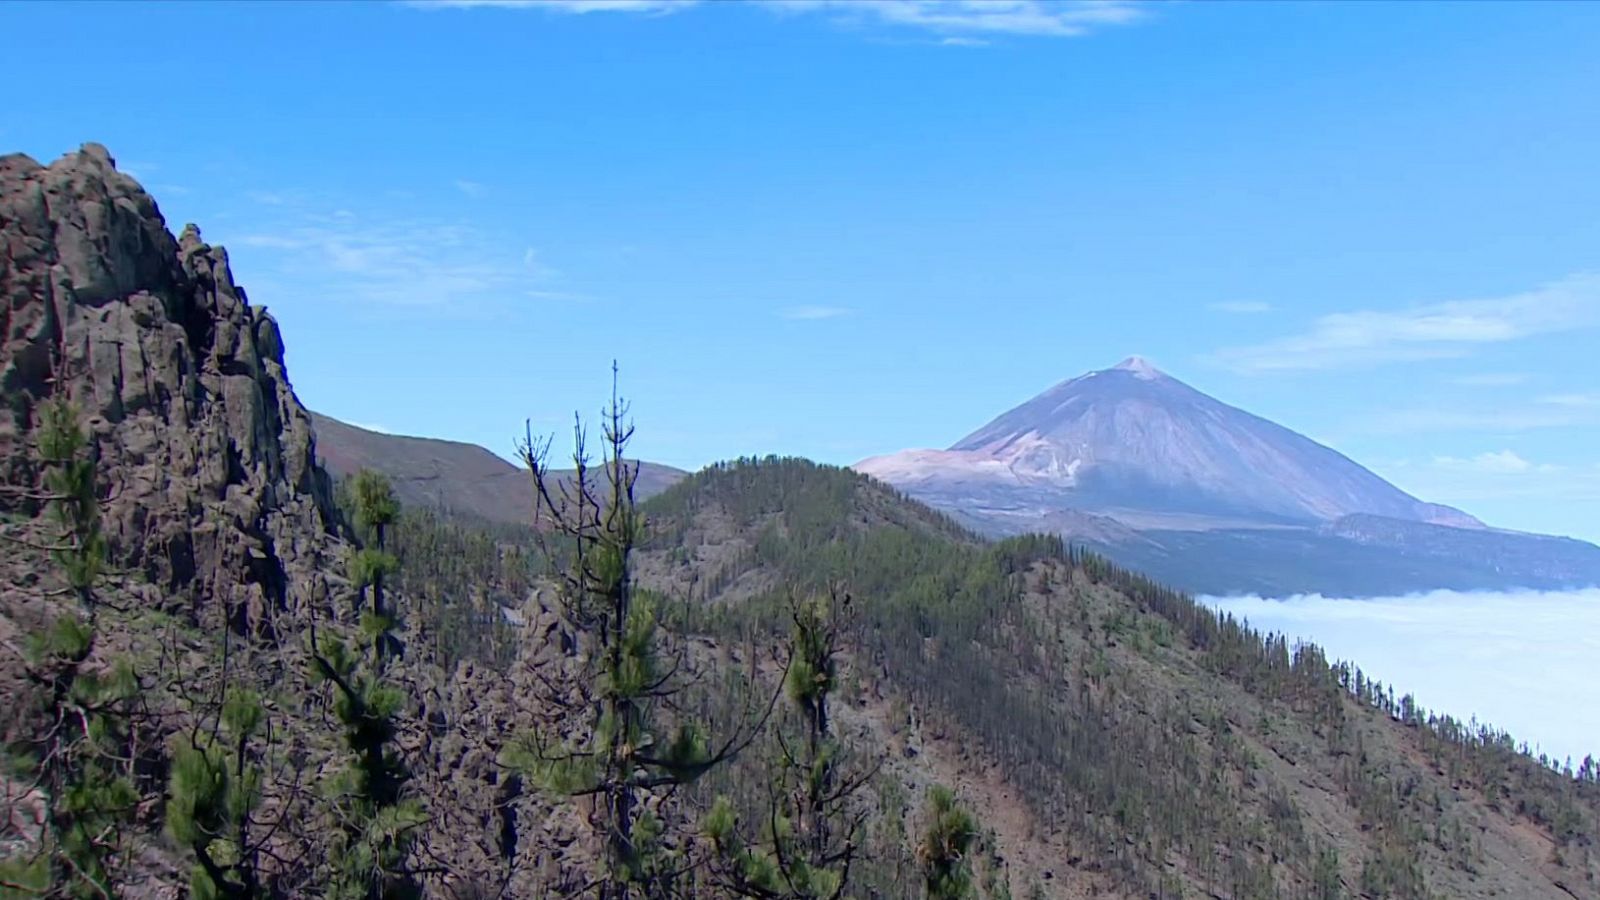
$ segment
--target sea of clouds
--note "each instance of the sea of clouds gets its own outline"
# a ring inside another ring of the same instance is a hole
[[[1395,687],[1396,696],[1411,692],[1422,706],[1466,721],[1475,716],[1556,759],[1571,758],[1575,765],[1588,753],[1600,758],[1600,587],[1566,592],[1474,592],[1440,591],[1396,597],[1352,599],[1305,595],[1279,599],[1257,597],[1202,597],[1200,602],[1247,620],[1258,630],[1283,633],[1289,640],[1304,639],[1321,645],[1332,659],[1353,661],[1367,674]]]

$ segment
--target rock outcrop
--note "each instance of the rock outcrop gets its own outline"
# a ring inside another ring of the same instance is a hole
[[[327,572],[336,568],[336,521],[328,476],[318,468],[311,419],[288,383],[278,325],[234,283],[224,249],[206,244],[193,224],[174,238],[153,199],[95,143],[46,167],[21,154],[0,157],[0,379],[10,415],[0,415],[0,479],[26,484],[35,414],[41,401],[63,392],[75,403],[92,433],[109,493],[103,516],[115,563],[144,574],[139,589],[164,608],[188,606],[198,621],[220,622],[223,615],[239,630],[269,627],[274,613],[328,601]]]

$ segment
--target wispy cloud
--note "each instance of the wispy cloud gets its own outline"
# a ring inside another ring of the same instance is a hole
[[[290,201],[290,196],[284,192],[260,190],[245,191],[245,197],[255,203],[270,206],[280,206],[287,205]]]
[[[462,193],[470,197],[482,197],[486,192],[486,186],[481,183],[475,181],[463,179],[459,179],[454,182],[455,187]]]
[[[1423,496],[1445,498],[1448,502],[1469,504],[1482,501],[1519,500],[1554,503],[1600,500],[1600,464],[1562,464],[1531,460],[1513,450],[1505,449],[1465,457],[1439,456],[1420,462],[1401,460],[1384,466],[1385,473],[1411,491]]]
[[[987,42],[976,36],[1017,36],[1070,37],[1081,36],[1103,28],[1128,24],[1146,16],[1148,4],[1132,0],[744,0],[744,4],[791,16],[821,14],[851,26],[869,26],[943,36],[938,43],[951,46],[982,46]],[[681,12],[699,4],[697,0],[407,0],[406,5],[425,10],[486,8],[523,9],[562,14],[623,12],[659,15]]]
[[[348,423],[354,427],[368,431],[385,434],[396,434],[396,431],[388,426],[376,424],[352,421]]]
[[[1550,405],[1528,404],[1523,406],[1455,410],[1432,407],[1393,410],[1380,413],[1352,426],[1349,430],[1375,434],[1408,434],[1438,432],[1477,432],[1510,433],[1553,428],[1575,427],[1600,424],[1600,410]]]
[[[1530,380],[1530,376],[1525,373],[1501,372],[1487,372],[1458,376],[1447,379],[1448,383],[1459,386],[1474,387],[1504,387],[1520,385]]]
[[[1412,692],[1423,706],[1466,720],[1476,716],[1553,755],[1577,761],[1600,748],[1600,679],[1593,678],[1593,661],[1600,652],[1600,588],[1567,592],[1471,592],[1439,591],[1411,596],[1357,600],[1302,596],[1279,601],[1252,597],[1205,600],[1263,629],[1317,642],[1333,657],[1357,662],[1366,674],[1393,684],[1397,694]]]
[[[1227,301],[1209,304],[1208,309],[1217,312],[1245,315],[1256,314],[1263,314],[1272,311],[1273,307],[1270,303],[1259,301]]]
[[[544,270],[531,269],[518,251],[505,247],[469,225],[416,219],[372,221],[351,215],[299,215],[278,227],[247,234],[233,241],[236,245],[274,252],[262,264],[270,280],[292,289],[312,290],[331,299],[414,307],[483,304],[518,297],[545,276]]]
[[[1549,395],[1538,398],[1538,402],[1545,405],[1574,409],[1600,409],[1600,392],[1594,393],[1573,393]]]
[[[1444,471],[1474,474],[1523,474],[1537,469],[1552,470],[1556,467],[1546,466],[1538,467],[1512,450],[1504,450],[1481,453],[1473,457],[1461,458],[1449,456],[1437,456],[1432,461],[1433,467]]]
[[[1001,35],[1057,37],[1081,36],[1102,28],[1128,24],[1145,16],[1145,9],[1130,0],[768,0],[761,5],[786,13],[823,12],[851,24],[869,24],[950,35]]]
[[[852,309],[843,307],[816,305],[800,305],[779,310],[778,315],[783,319],[806,321],[831,319],[849,315],[853,313]]]
[[[1332,314],[1317,319],[1307,331],[1261,344],[1223,349],[1212,355],[1212,360],[1238,373],[1250,375],[1299,370],[1320,370],[1465,356],[1475,347],[1525,338],[1536,335],[1600,326],[1600,275],[1584,272],[1523,293],[1498,298],[1445,302],[1399,311],[1361,311]]]
[[[594,298],[584,294],[566,291],[540,290],[528,290],[523,292],[524,296],[537,300],[571,302],[589,302]]]
[[[406,0],[405,5],[426,10],[485,8],[524,9],[536,9],[553,13],[577,14],[615,12],[669,14],[697,5],[698,0]]]

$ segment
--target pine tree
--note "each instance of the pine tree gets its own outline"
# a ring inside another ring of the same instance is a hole
[[[364,597],[370,591],[371,607],[363,612],[362,627],[372,641],[376,659],[381,662],[398,651],[398,643],[393,633],[397,625],[396,617],[385,603],[385,580],[398,569],[398,559],[387,550],[387,530],[399,516],[399,504],[386,477],[364,468],[353,477],[350,487],[357,527],[365,543],[351,558],[350,577]]]
[[[124,659],[88,665],[96,650],[102,602],[96,590],[106,564],[107,549],[100,522],[95,464],[76,410],[63,398],[43,404],[37,443],[47,518],[51,529],[49,551],[65,581],[70,603],[47,624],[27,637],[27,677],[40,692],[42,729],[13,750],[25,771],[30,771],[48,801],[46,854],[24,878],[39,883],[47,896],[112,897],[116,891],[111,865],[123,848],[123,831],[139,798],[126,751],[131,702],[141,687]]]
[[[782,728],[774,734],[779,758],[770,780],[775,787],[761,840],[747,843],[741,836],[731,803],[719,797],[703,827],[717,851],[719,882],[730,892],[745,897],[832,900],[843,896],[850,883],[850,870],[861,841],[866,813],[853,799],[877,769],[869,769],[846,775],[841,770],[844,750],[833,729],[828,702],[838,688],[840,642],[850,614],[850,595],[836,588],[825,595],[803,600],[791,598],[789,606],[792,629],[784,691],[802,720],[798,739],[787,736]]]
[[[931,788],[926,815],[928,820],[917,852],[922,866],[927,897],[931,900],[964,900],[973,896],[971,853],[978,837],[977,825],[971,814],[958,804],[953,793],[941,784]]]
[[[400,509],[385,478],[365,471],[352,482],[358,525],[372,542],[353,555],[351,569],[354,581],[361,590],[371,589],[372,605],[361,617],[361,633],[370,653],[357,652],[337,633],[311,634],[311,675],[314,683],[330,685],[333,711],[343,729],[350,762],[330,783],[337,831],[327,860],[325,894],[343,900],[376,900],[417,896],[420,888],[405,863],[418,829],[427,821],[424,805],[408,788],[412,776],[397,744],[400,717],[408,699],[402,689],[385,677],[386,663],[400,645],[394,634],[397,619],[384,603],[384,576],[397,568],[398,562],[385,549],[386,528],[396,520]]]
[[[574,892],[609,900],[668,897],[687,891],[687,875],[692,869],[683,835],[668,835],[659,805],[678,789],[730,760],[750,742],[756,728],[743,728],[713,749],[696,724],[681,719],[668,737],[659,714],[673,705],[675,666],[662,667],[654,602],[635,591],[632,557],[645,529],[634,500],[638,468],[624,456],[633,431],[625,404],[617,397],[614,377],[612,399],[605,416],[602,476],[594,475],[581,424],[575,428],[574,475],[565,485],[557,482],[544,462],[549,441],[536,443],[530,434],[519,450],[537,491],[536,524],[559,545],[543,547],[545,559],[563,561],[552,577],[558,589],[562,614],[579,633],[586,649],[577,658],[543,673],[542,680],[552,687],[552,705],[572,712],[570,718],[551,727],[571,737],[554,741],[544,731],[527,734],[503,754],[501,762],[554,794],[591,799],[596,836],[603,847],[598,870]]]
[[[257,832],[255,817],[260,803],[263,773],[258,758],[261,751],[256,742],[265,719],[261,697],[252,690],[236,689],[228,692],[211,732],[194,734],[174,751],[165,820],[170,834],[194,855],[196,863],[190,882],[193,900],[248,900],[265,895],[258,862],[265,838]]]

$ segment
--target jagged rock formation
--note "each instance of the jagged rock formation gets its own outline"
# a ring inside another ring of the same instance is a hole
[[[151,603],[191,605],[199,615],[230,615],[236,628],[259,627],[276,611],[327,601],[328,539],[335,522],[328,479],[317,466],[312,427],[285,374],[282,341],[275,321],[234,283],[225,250],[206,244],[193,224],[174,238],[153,199],[132,179],[119,172],[104,146],[89,144],[46,167],[23,155],[0,156],[0,383],[11,412],[0,420],[0,476],[8,483],[28,483],[29,432],[38,403],[62,390],[77,404],[92,432],[110,494],[103,516],[116,562],[145,574]]]

